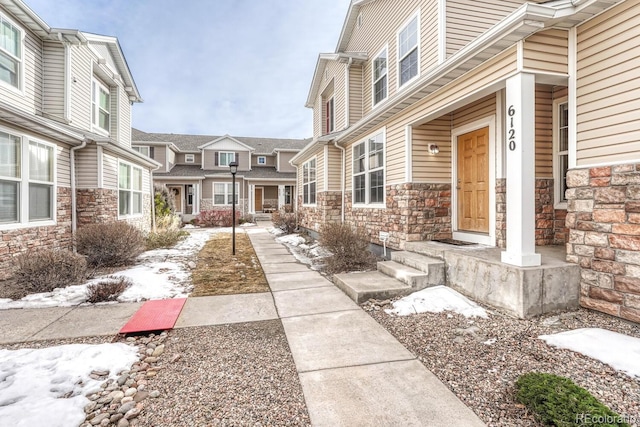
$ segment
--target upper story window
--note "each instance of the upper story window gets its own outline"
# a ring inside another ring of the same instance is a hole
[[[27,138],[0,131],[0,225],[38,223],[54,219],[55,198],[54,194],[55,182],[55,145],[29,140]]]
[[[257,163],[260,165],[266,165],[266,156],[258,156],[257,159]]]
[[[303,164],[303,204],[316,204],[316,159],[314,158]]]
[[[132,149],[148,157],[153,158],[154,156],[154,147],[144,146],[133,146]]]
[[[185,154],[185,163],[194,163],[195,161],[195,155],[193,154]]]
[[[554,103],[554,170],[555,192],[555,206],[561,208],[566,207],[566,189],[567,191],[566,177],[568,169],[568,153],[569,125],[568,121],[569,117],[568,104],[565,99]]]
[[[334,99],[332,96],[325,104],[325,132],[326,134],[330,133],[334,131]]]
[[[0,82],[4,82],[16,88],[20,89],[20,78],[22,59],[22,32],[2,15],[0,15]]]
[[[384,173],[384,133],[381,132],[357,144],[353,148],[353,204],[383,204],[385,200]]]
[[[418,75],[419,61],[419,37],[418,28],[419,30],[418,15],[414,16],[398,34],[398,51],[399,73],[399,86],[403,85],[414,78]]]
[[[387,50],[386,48],[374,59],[373,66],[373,104],[375,105],[387,98]]]
[[[119,189],[119,216],[141,215],[143,211],[142,208],[143,203],[142,182],[142,169],[124,162],[119,162],[119,169],[118,185]]]
[[[235,161],[236,161],[237,163],[238,159],[237,153],[233,152],[217,152],[216,155],[216,166],[229,166],[229,164]]]
[[[109,134],[110,124],[110,93],[108,88],[101,83],[94,79],[92,82],[92,123],[95,129],[101,130]]]

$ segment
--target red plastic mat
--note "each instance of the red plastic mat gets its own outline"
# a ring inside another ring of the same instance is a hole
[[[186,301],[186,298],[177,299],[153,300],[145,302],[126,324],[122,328],[119,333],[123,334],[172,329],[176,322]]]

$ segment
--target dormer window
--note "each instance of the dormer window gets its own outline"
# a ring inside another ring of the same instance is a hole
[[[20,77],[22,58],[22,33],[17,27],[7,20],[4,16],[0,15],[0,82],[4,82],[18,89],[20,88]]]
[[[217,162],[216,166],[229,166],[229,164],[235,161],[237,161],[237,157],[235,152],[218,152],[216,158],[217,156]]]
[[[258,156],[257,161],[258,164],[261,165],[266,165],[266,156]]]
[[[194,163],[195,161],[195,155],[193,154],[185,154],[185,163]]]
[[[98,81],[94,79],[92,82],[92,123],[95,129],[102,130],[108,134],[110,127],[110,93],[108,88]]]
[[[419,50],[418,17],[416,14],[401,30],[398,34],[398,45],[399,77],[399,86],[402,86],[414,78],[418,75],[419,59]]]

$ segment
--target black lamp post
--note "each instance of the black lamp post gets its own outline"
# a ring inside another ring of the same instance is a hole
[[[235,176],[237,172],[238,163],[234,161],[234,162],[229,163],[230,171],[232,175],[232,255],[236,255],[236,247],[235,226],[235,207],[236,203],[235,199],[236,197],[235,180]]]

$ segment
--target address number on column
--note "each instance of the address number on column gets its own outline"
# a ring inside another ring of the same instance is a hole
[[[510,151],[515,151],[516,147],[516,133],[514,123],[514,118],[516,111],[512,104],[508,109],[509,122],[508,137],[508,146]]]

